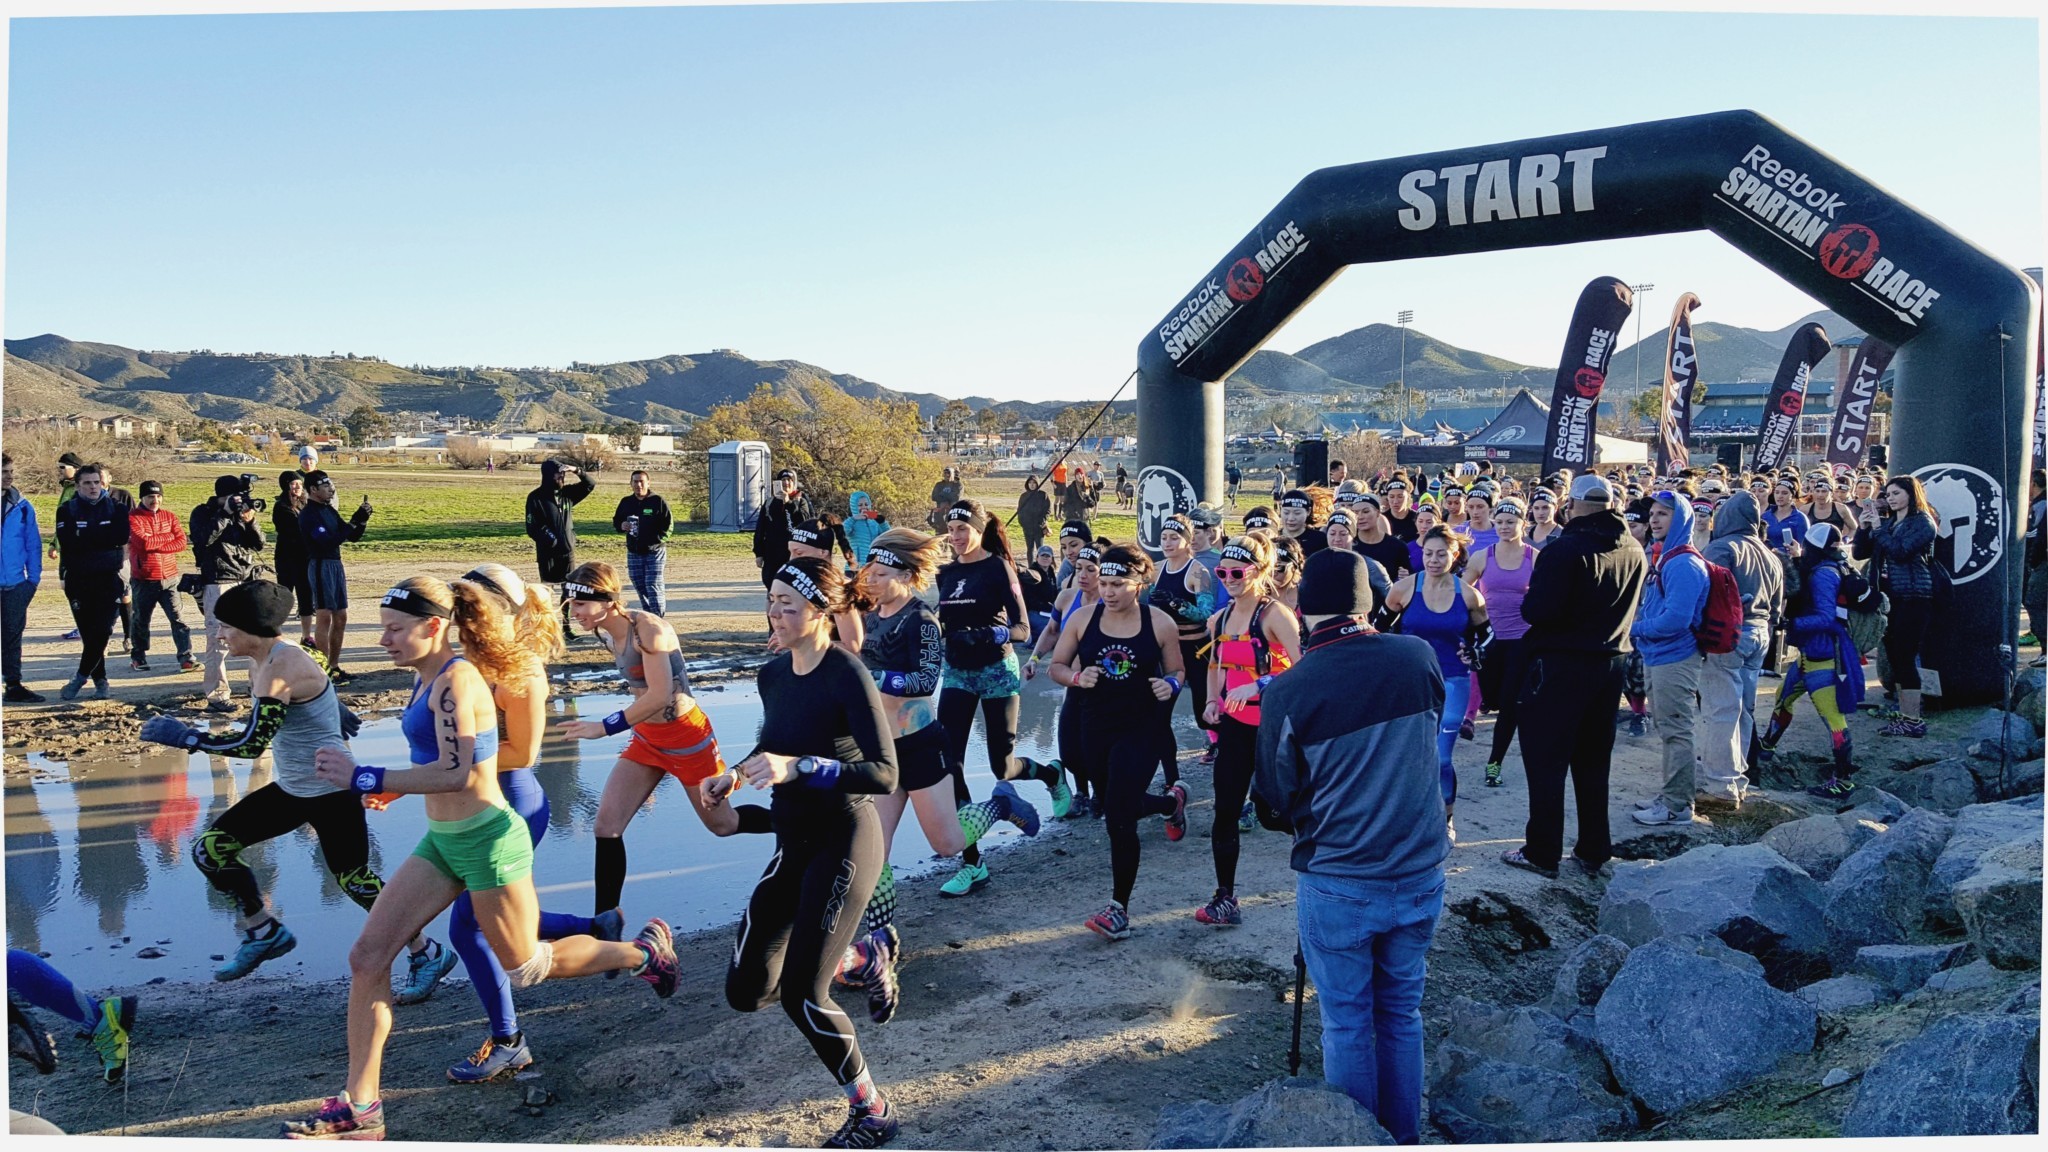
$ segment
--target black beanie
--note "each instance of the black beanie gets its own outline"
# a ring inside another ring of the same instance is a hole
[[[238,476],[230,475],[224,475],[216,478],[214,489],[216,496],[226,496],[242,490],[242,485]]]
[[[216,602],[214,614],[219,621],[255,636],[275,638],[280,635],[283,626],[293,612],[295,597],[291,590],[267,580],[249,580],[231,587],[221,593]]]
[[[1298,607],[1303,616],[1365,616],[1374,610],[1374,601],[1366,559],[1362,554],[1346,549],[1324,549],[1311,556],[1305,564],[1298,592]]]

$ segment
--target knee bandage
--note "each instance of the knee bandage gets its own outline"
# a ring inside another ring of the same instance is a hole
[[[527,961],[507,973],[511,987],[515,989],[527,989],[542,983],[552,971],[554,960],[552,942],[540,941],[536,950]]]
[[[239,866],[244,845],[236,838],[216,828],[208,827],[194,842],[191,853],[196,866],[205,874],[212,875]]]

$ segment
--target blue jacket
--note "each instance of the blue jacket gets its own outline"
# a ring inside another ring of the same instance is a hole
[[[38,584],[42,575],[43,552],[36,511],[33,505],[16,491],[9,489],[7,495],[13,502],[6,507],[4,515],[4,533],[0,533],[0,587],[12,587],[23,582]]]
[[[844,523],[843,527],[851,554],[851,564],[857,568],[865,565],[870,550],[875,539],[890,528],[889,522],[882,518],[869,519],[861,513],[874,505],[865,491],[855,491],[850,494],[849,506],[850,516]]]
[[[1880,588],[1895,600],[1927,600],[1933,597],[1933,551],[1937,536],[1936,526],[1928,516],[1915,512],[1895,521],[1881,517],[1875,530],[1858,533],[1854,543],[1854,554],[1860,559],[1879,558]]]
[[[1704,560],[1691,552],[1672,554],[1675,549],[1691,540],[1694,515],[1689,500],[1661,491],[1658,500],[1675,505],[1664,551],[1644,582],[1643,599],[1631,631],[1631,639],[1643,655],[1646,667],[1657,667],[1701,656],[1692,629],[1699,621],[1710,585]]]

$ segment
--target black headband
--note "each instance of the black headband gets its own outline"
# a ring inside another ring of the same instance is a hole
[[[881,564],[886,567],[903,571],[914,571],[913,565],[907,560],[893,551],[883,548],[871,548],[868,555],[869,562]]]
[[[394,609],[417,617],[428,618],[452,619],[452,609],[437,604],[409,590],[399,587],[392,587],[383,595],[380,606]]]
[[[822,612],[830,612],[830,601],[824,592],[809,574],[792,565],[786,564],[777,569],[774,579],[789,586],[800,596]]]
[[[1407,491],[1409,486],[1406,482],[1397,480],[1388,482],[1384,487],[1385,492],[1402,491]]]
[[[1305,509],[1311,507],[1311,502],[1307,497],[1289,495],[1283,498],[1280,503],[1281,507]]]
[[[613,602],[616,598],[612,593],[584,584],[573,582],[565,582],[563,588],[570,599],[597,602]]]
[[[1172,531],[1185,537],[1191,536],[1192,528],[1188,520],[1182,515],[1174,514],[1161,521],[1159,528],[1160,532]]]
[[[1099,563],[1101,558],[1101,552],[1090,544],[1085,544],[1078,551],[1076,557],[1077,562],[1084,560]]]
[[[1100,577],[1109,578],[1125,578],[1131,576],[1131,566],[1121,562],[1107,560],[1099,562],[1098,573]]]
[[[1067,524],[1062,526],[1059,536],[1063,540],[1070,538],[1079,538],[1084,540],[1088,538],[1088,529],[1083,525]]]
[[[822,533],[803,526],[792,525],[789,530],[789,537],[791,542],[815,547],[822,538]]]
[[[972,510],[960,507],[948,508],[944,518],[948,522],[965,522],[972,523],[975,519],[975,515]]]
[[[1348,510],[1339,509],[1332,511],[1326,522],[1327,525],[1335,525],[1341,520],[1345,526],[1350,527],[1354,525],[1354,517]]]
[[[1220,555],[1222,560],[1234,560],[1247,563],[1258,564],[1257,558],[1250,550],[1241,544],[1231,543],[1223,548]]]
[[[1247,531],[1270,528],[1273,523],[1271,519],[1264,516],[1252,515],[1245,518],[1243,522],[1244,526]]]
[[[478,570],[472,570],[464,575],[461,580],[478,585],[510,604],[514,603],[513,599],[508,592],[495,581]]]

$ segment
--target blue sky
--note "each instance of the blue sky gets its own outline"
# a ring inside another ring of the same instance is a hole
[[[1310,7],[994,3],[16,19],[10,26],[4,333],[14,339],[47,332],[148,348],[374,353],[399,362],[566,365],[731,347],[759,359],[796,358],[907,390],[1031,399],[1103,397],[1127,375],[1148,329],[1304,174],[1319,167],[1737,107],[1761,111],[2016,267],[2042,263],[2040,37],[2035,22],[2010,19]],[[1777,329],[1818,306],[1715,238],[1699,234],[1369,266],[1349,271],[1274,337],[1283,351],[1413,308],[1419,331],[1527,363],[1554,363],[1576,292],[1602,273],[1658,285],[1641,306],[1653,331],[1681,289],[1704,298],[1697,319]]]

